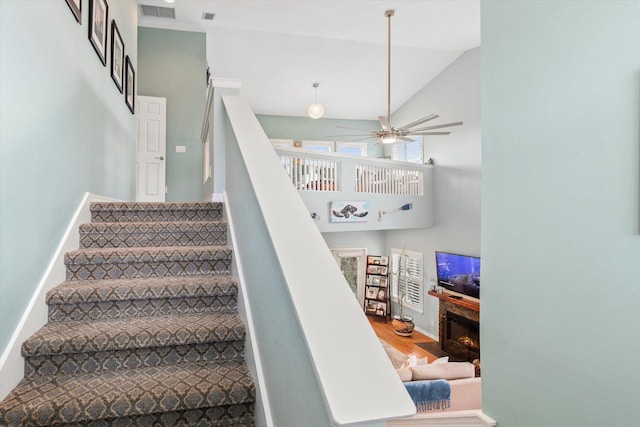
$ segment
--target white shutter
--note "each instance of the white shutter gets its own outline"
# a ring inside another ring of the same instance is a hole
[[[406,162],[418,163],[422,163],[422,138],[417,138],[412,142],[405,142],[406,158]]]
[[[422,164],[422,137],[417,137],[411,142],[401,142],[395,143],[392,149],[392,160],[402,161]]]
[[[404,307],[423,313],[423,253],[391,248],[391,296],[394,301],[398,302],[399,289],[405,290]],[[400,271],[406,269],[407,274],[405,279],[400,277]]]

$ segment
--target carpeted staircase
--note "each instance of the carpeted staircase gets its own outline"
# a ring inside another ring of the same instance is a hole
[[[237,283],[231,276],[231,249],[227,245],[227,228],[222,219],[222,205],[218,203],[91,203],[92,223],[80,226],[80,249],[66,254],[67,280],[47,293],[49,323],[22,344],[22,353],[25,358],[25,378],[0,404],[0,425],[17,426],[252,426],[256,387],[244,362],[245,327],[237,313]]]

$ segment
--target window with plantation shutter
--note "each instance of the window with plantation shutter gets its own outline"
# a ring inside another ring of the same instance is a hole
[[[405,307],[423,313],[423,254],[418,252],[404,250],[392,248],[391,253],[390,265],[391,271],[390,277],[391,285],[391,297],[397,303],[400,295],[404,295],[403,301]]]
[[[392,148],[392,160],[395,160],[416,163],[422,163],[422,137],[417,137],[411,142],[396,142]]]

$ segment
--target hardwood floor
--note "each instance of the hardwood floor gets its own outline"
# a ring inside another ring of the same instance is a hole
[[[427,357],[429,362],[433,362],[437,357],[427,352],[427,351],[416,345],[416,343],[427,342],[436,342],[433,339],[415,330],[410,337],[403,337],[396,334],[389,319],[386,324],[383,319],[371,317],[368,317],[369,321],[377,336],[382,340],[408,356],[412,354],[416,355],[417,358]]]

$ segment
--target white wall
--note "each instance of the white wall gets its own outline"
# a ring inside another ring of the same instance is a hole
[[[637,407],[640,394],[639,341],[640,262],[639,209],[640,187],[640,1],[529,2],[482,1],[483,224],[482,229],[483,278],[481,320],[483,389],[483,411],[503,426],[639,426]]]
[[[463,121],[465,125],[451,128],[452,133],[447,136],[433,136],[425,137],[424,159],[434,158],[434,192],[435,224],[433,228],[386,232],[385,246],[387,253],[391,247],[423,252],[425,267],[425,294],[429,287],[429,281],[436,278],[435,250],[480,256],[481,142],[480,111],[480,47],[463,54],[392,116],[392,123],[401,125],[432,113],[440,114],[439,118],[430,123],[436,124]],[[413,315],[416,325],[433,337],[438,338],[438,299],[425,295],[424,312],[418,313],[406,309],[407,314]]]

